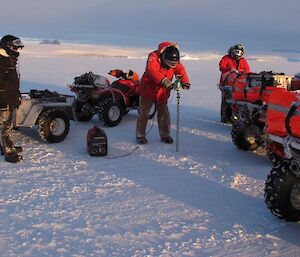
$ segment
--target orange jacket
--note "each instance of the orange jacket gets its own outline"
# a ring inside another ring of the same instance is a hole
[[[219,63],[219,68],[222,73],[227,72],[233,70],[233,69],[238,71],[238,73],[249,73],[250,71],[250,67],[247,61],[244,57],[242,57],[238,60],[237,60],[233,58],[229,55],[224,55],[226,56],[223,56]]]
[[[146,68],[141,80],[140,91],[140,95],[145,98],[152,101],[163,102],[167,102],[170,95],[171,90],[164,87],[161,82],[165,77],[172,81],[174,75],[179,75],[183,76],[181,81],[184,83],[190,83],[184,67],[180,62],[175,68],[170,68],[166,67],[161,63],[160,56],[163,51],[169,46],[173,46],[177,47],[177,45],[170,42],[162,42],[159,46],[157,50],[150,53],[148,57],[147,64]]]

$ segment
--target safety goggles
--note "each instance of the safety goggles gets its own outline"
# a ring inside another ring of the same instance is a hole
[[[21,50],[24,46],[24,45],[21,40],[22,39],[16,39],[15,41],[14,39],[10,45],[10,48],[16,51],[17,50],[20,48]]]
[[[232,52],[235,56],[240,57],[243,55],[243,51],[238,49],[233,49]]]
[[[171,68],[175,68],[179,63],[179,61],[175,61],[167,60],[166,58],[165,63],[166,65]]]

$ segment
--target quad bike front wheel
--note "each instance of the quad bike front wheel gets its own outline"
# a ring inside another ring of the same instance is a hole
[[[282,159],[280,156],[275,153],[271,152],[267,150],[267,157],[271,162],[274,166],[278,165]]]
[[[125,112],[125,110],[124,105],[120,102],[114,102],[110,99],[105,99],[107,100],[102,101],[99,106],[99,119],[104,121],[104,122],[107,126],[112,127],[116,126],[120,123]]]
[[[38,130],[41,137],[44,141],[46,141],[50,143],[57,143],[63,141],[66,137],[69,131],[70,124],[69,120],[67,116],[64,112],[57,110],[51,110],[51,109],[46,111],[41,114],[38,120],[38,126],[39,126]]]
[[[75,102],[75,107],[74,109],[76,117],[78,121],[89,121],[91,120],[93,116],[92,107],[89,103]]]
[[[282,161],[276,166],[272,169],[266,180],[264,194],[265,198],[265,202],[267,206],[274,215],[278,217],[287,221],[291,221],[296,222],[300,221],[300,177],[295,175],[290,168],[288,161]]]
[[[231,134],[233,143],[240,149],[247,151],[252,151],[256,149],[260,146],[261,142],[260,141],[261,135],[261,131],[259,127],[257,125],[253,124],[249,124],[243,121],[238,121],[235,123],[233,123]]]

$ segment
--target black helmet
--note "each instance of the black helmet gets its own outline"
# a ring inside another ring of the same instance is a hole
[[[237,45],[232,46],[230,49],[229,53],[232,58],[233,56],[233,58],[238,60],[239,59],[244,55],[244,46],[240,44],[235,44]]]
[[[169,46],[163,51],[161,55],[161,59],[163,63],[164,64],[170,68],[173,68],[177,66],[180,60],[180,54],[178,48],[174,46]]]
[[[20,38],[17,37],[12,35],[6,35],[2,37],[0,43],[2,48],[6,51],[8,55],[10,55],[14,57],[18,57],[19,55],[19,49],[22,49],[24,46]]]

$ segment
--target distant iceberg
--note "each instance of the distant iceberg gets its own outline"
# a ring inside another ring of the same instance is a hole
[[[44,40],[39,43],[40,44],[47,44],[60,45],[61,44],[59,40]]]
[[[300,58],[295,57],[291,57],[286,59],[288,60],[286,61],[291,62],[300,62]]]
[[[300,53],[300,51],[299,50],[291,49],[274,49],[270,51],[272,52],[276,52],[289,53]]]

